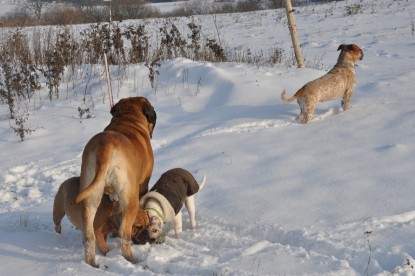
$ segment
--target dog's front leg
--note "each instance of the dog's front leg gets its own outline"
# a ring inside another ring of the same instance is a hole
[[[182,232],[182,213],[180,210],[176,216],[175,215],[174,222],[175,236],[176,238],[179,237],[179,236]]]
[[[352,97],[353,93],[353,89],[351,89],[349,88],[345,93],[342,100],[341,105],[343,109],[344,110],[345,110],[349,109],[350,101]]]

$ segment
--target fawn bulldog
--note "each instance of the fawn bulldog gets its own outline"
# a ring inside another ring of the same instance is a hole
[[[132,227],[139,208],[139,198],[148,191],[148,183],[152,173],[154,162],[154,158],[150,140],[156,121],[156,113],[153,107],[147,99],[142,97],[123,98],[111,108],[112,119],[109,125],[100,133],[91,138],[84,148],[82,159],[80,182],[80,192],[75,199],[75,203],[81,203],[84,232],[85,262],[91,266],[98,267],[95,261],[95,239],[93,223],[99,205],[104,194],[108,194],[111,199],[117,200],[122,212],[122,217],[118,233],[121,240],[121,253],[128,261],[133,262],[131,243]]]
[[[80,181],[80,177],[73,177],[64,181],[60,186],[55,196],[53,208],[53,219],[55,226],[55,231],[61,235],[62,229],[61,222],[64,216],[66,215],[71,223],[78,229],[83,231],[82,212],[82,208],[79,204],[75,204],[75,199],[79,192]],[[104,195],[102,198],[94,219],[94,232],[96,237],[96,241],[99,249],[104,255],[109,251],[106,241],[108,234],[117,233],[120,225],[121,211],[116,201],[111,201],[108,195]],[[148,213],[142,209],[139,209],[134,222],[132,232],[132,238],[134,242],[138,244],[143,242],[141,238],[141,232],[149,226],[149,222]]]

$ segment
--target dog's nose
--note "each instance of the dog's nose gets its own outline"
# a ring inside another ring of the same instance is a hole
[[[159,231],[156,229],[152,229],[152,233],[157,233]]]

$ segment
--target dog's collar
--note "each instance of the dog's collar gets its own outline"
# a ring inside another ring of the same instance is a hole
[[[164,215],[156,209],[152,208],[145,208],[146,211],[151,211],[155,212],[158,217],[164,222]]]

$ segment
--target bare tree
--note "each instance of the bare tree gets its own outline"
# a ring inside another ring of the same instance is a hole
[[[42,19],[42,13],[46,0],[26,0],[28,1],[24,1],[20,4],[23,10],[27,12],[29,14],[33,15],[34,18],[39,21]]]
[[[283,8],[284,6],[284,0],[270,0],[266,1],[266,6],[267,8],[276,9]]]
[[[118,0],[116,1],[112,1],[110,2],[112,18],[115,20],[133,19],[137,19],[142,17],[144,13],[145,9],[145,5],[146,1],[144,0]]]

